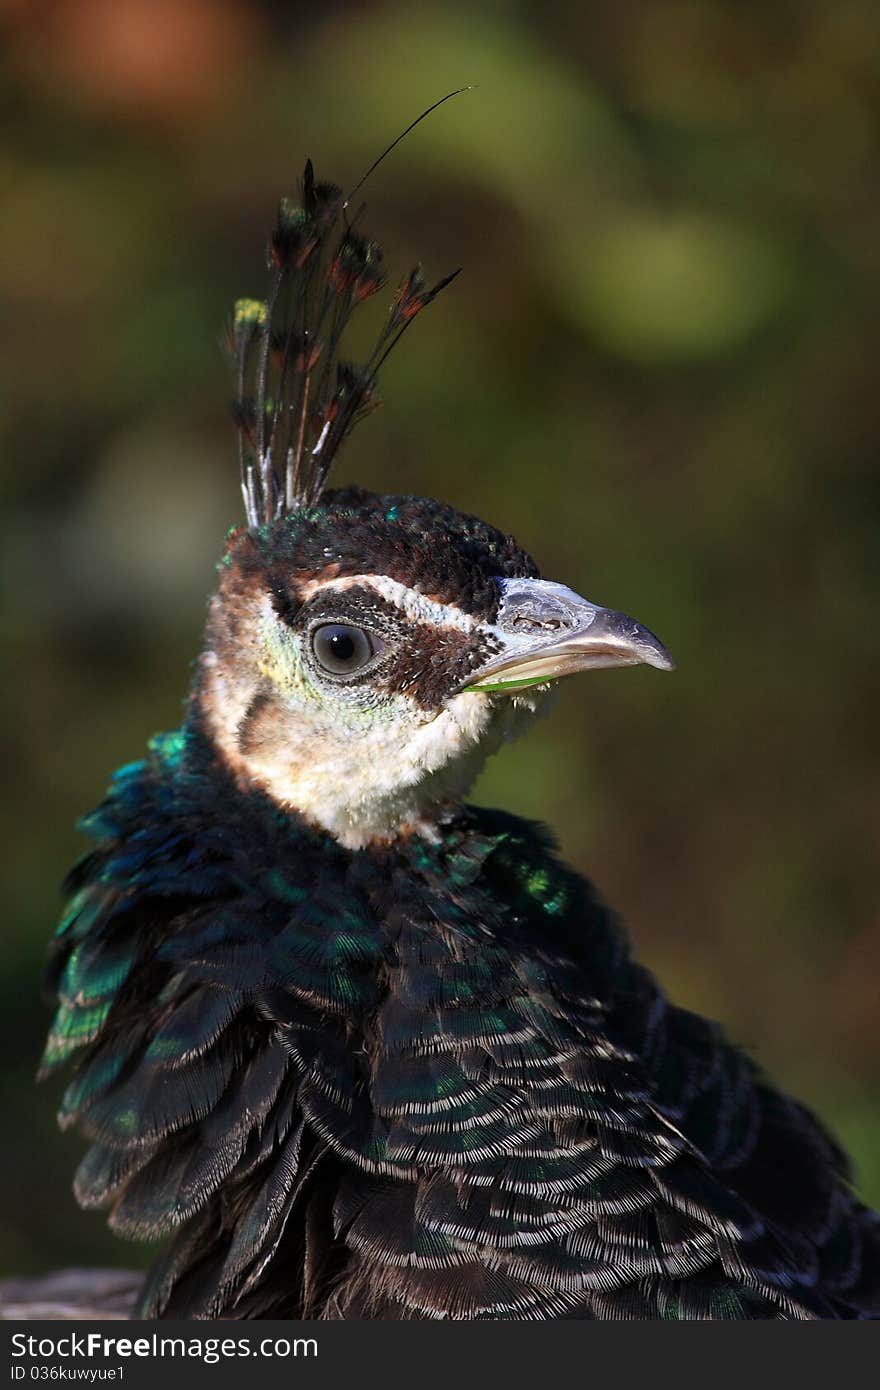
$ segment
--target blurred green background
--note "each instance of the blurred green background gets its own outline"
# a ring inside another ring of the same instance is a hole
[[[309,14],[234,0],[6,0],[2,7],[2,429],[7,503],[2,547],[7,867],[3,931],[0,1273],[141,1257],[75,1208],[69,1184],[82,1141],[55,1132],[56,1093],[31,1082],[47,1020],[37,989],[63,872],[80,850],[73,820],[100,799],[109,771],[178,719],[225,528],[240,517],[227,370],[219,345],[232,299],[264,291],[262,249],[280,192],[293,191],[305,157],[348,187],[414,114],[454,86],[477,84],[418,128],[369,181],[367,229],[383,241],[395,277],[420,256],[433,276],[462,263],[465,272],[415,329],[384,375],[385,407],[355,434],[338,480],[437,495],[516,533],[551,577],[640,618],[660,633],[679,661],[677,673],[604,672],[566,684],[551,715],[489,768],[474,797],[550,822],[568,855],[627,916],[639,951],[679,1001],[713,1016],[827,1119],[855,1155],[866,1195],[880,1203],[878,831],[880,396],[878,377],[880,19],[875,0],[637,0],[462,4],[326,3]]]

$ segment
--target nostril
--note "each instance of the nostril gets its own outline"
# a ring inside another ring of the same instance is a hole
[[[523,634],[553,634],[570,630],[578,625],[577,614],[567,610],[557,601],[543,598],[538,602],[529,595],[525,601],[521,600],[506,613],[502,613],[500,625],[505,630]]]
[[[554,618],[541,618],[520,614],[513,619],[512,628],[519,630],[545,630],[552,631],[561,629],[567,625],[562,620]]]

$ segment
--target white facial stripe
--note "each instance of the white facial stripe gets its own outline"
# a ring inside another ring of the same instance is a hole
[[[326,590],[344,591],[357,586],[369,587],[379,597],[391,603],[400,610],[403,615],[417,623],[427,623],[440,627],[453,628],[467,634],[472,633],[479,625],[478,620],[454,605],[445,604],[420,593],[387,576],[374,574],[363,574],[350,576],[311,580],[302,586],[301,593],[304,601]]]

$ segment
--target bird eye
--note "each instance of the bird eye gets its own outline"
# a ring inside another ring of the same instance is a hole
[[[375,654],[377,649],[376,640],[365,630],[354,626],[339,624],[325,624],[316,629],[312,637],[312,647],[316,660],[323,669],[337,675],[351,674],[366,665]]]

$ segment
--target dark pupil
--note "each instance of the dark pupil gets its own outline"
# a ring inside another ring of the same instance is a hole
[[[327,639],[331,654],[336,660],[342,663],[349,661],[354,657],[356,649],[352,635],[344,631],[336,631],[331,633]]]
[[[357,671],[369,661],[374,652],[374,645],[367,633],[358,627],[341,624],[326,624],[318,630],[313,640],[315,653],[319,663],[329,672],[341,675]]]

